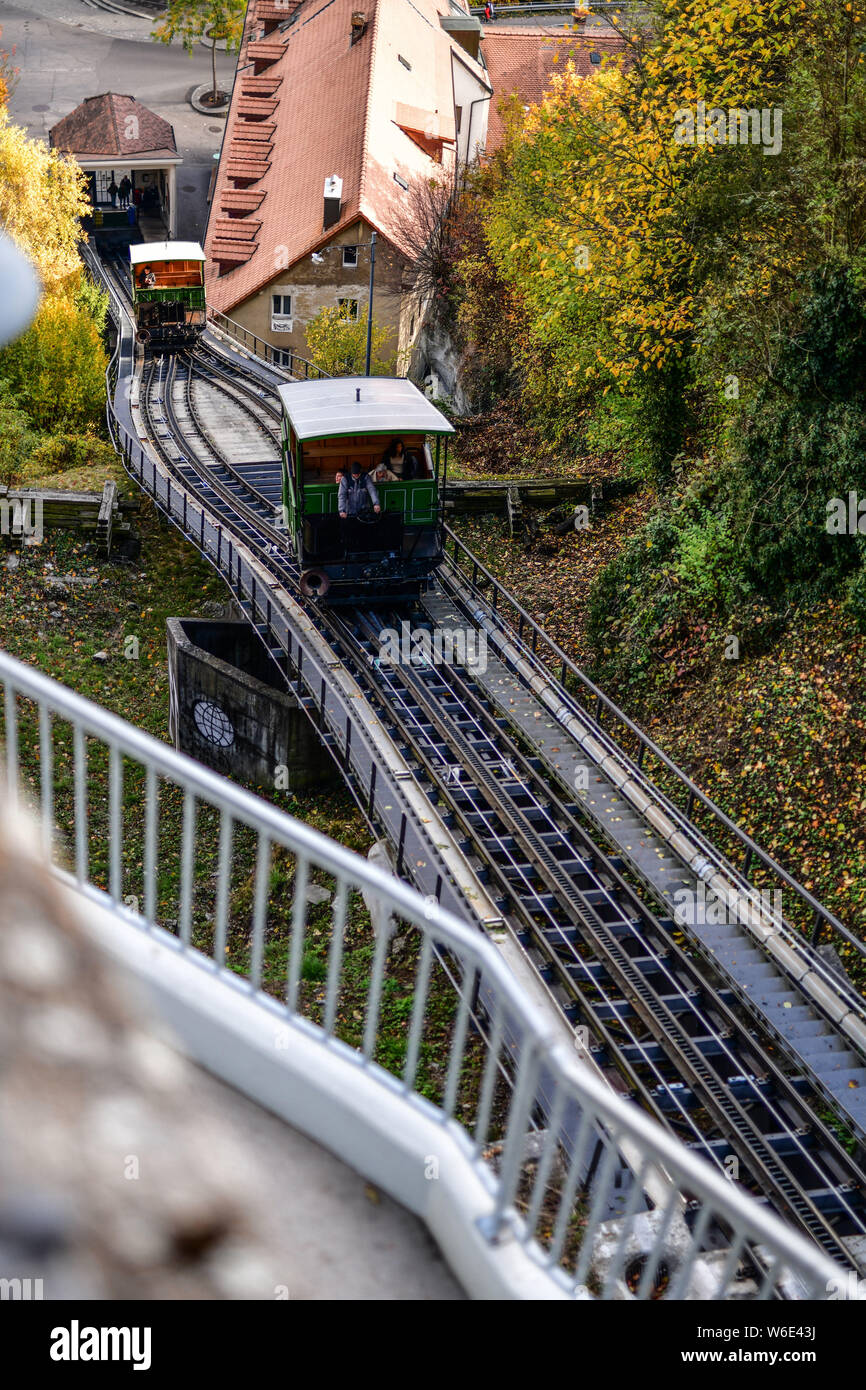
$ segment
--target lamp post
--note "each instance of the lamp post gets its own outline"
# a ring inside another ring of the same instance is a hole
[[[373,309],[374,272],[375,262],[375,252],[377,236],[376,230],[372,230],[370,245],[370,263],[368,309],[368,319],[366,337],[365,377],[370,375],[371,361],[371,352]]]

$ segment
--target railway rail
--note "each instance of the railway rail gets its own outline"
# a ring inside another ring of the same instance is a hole
[[[410,739],[419,764],[465,836],[464,849],[477,852],[523,945],[539,954],[543,977],[557,985],[568,1020],[585,1025],[599,1041],[602,1060],[619,1068],[632,1093],[690,1144],[721,1165],[735,1152],[754,1191],[766,1192],[837,1259],[844,1250],[828,1216],[836,1217],[848,1234],[863,1234],[866,1215],[858,1170],[830,1130],[813,1125],[815,1100],[768,1058],[769,1038],[762,1044],[673,935],[673,923],[661,923],[584,829],[571,807],[559,800],[530,757],[504,729],[473,686],[472,665],[382,664],[377,657],[384,617],[370,611],[343,621],[342,651],[357,664],[366,663],[370,688],[397,737]],[[404,613],[389,614],[391,625],[409,621]]]
[[[597,691],[594,721],[586,710],[587,679],[557,649],[561,680],[552,675],[548,637],[521,610],[516,625],[505,618],[496,580],[453,538],[452,557],[421,611],[398,610],[389,620],[429,632],[453,611],[493,640],[499,666],[534,717],[548,713],[558,743],[534,739],[469,664],[383,663],[377,655],[383,624],[382,612],[310,610],[297,602],[299,574],[276,517],[273,470],[231,458],[202,417],[195,381],[223,392],[266,448],[279,413],[268,398],[275,374],[239,366],[219,343],[206,343],[188,355],[147,359],[129,397],[131,418],[159,458],[160,468],[124,443],[128,468],[228,580],[281,673],[319,728],[372,828],[395,845],[398,869],[439,900],[489,927],[506,925],[526,949],[569,1025],[587,1027],[599,1068],[698,1151],[725,1170],[732,1154],[741,1163],[741,1183],[768,1201],[840,1263],[862,1269],[866,1239],[866,1185],[860,1112],[828,1085],[827,1058],[843,1057],[842,1074],[859,1074],[863,1000],[851,984],[834,983],[810,943],[784,921],[771,924],[777,950],[747,962],[763,982],[780,977],[781,945],[805,968],[784,975],[784,989],[812,974],[828,995],[822,1002],[813,983],[802,1012],[813,1012],[818,1026],[801,1035],[819,1039],[810,1057],[778,1028],[708,943],[651,908],[649,898],[669,909],[671,886],[613,834],[606,799],[632,787],[643,797],[648,833],[685,842],[655,852],[671,881],[688,882],[699,858],[705,881],[723,880],[765,926],[752,883],[688,816],[701,795],[695,787],[686,812],[645,776],[646,739],[634,758],[601,725],[601,712],[616,709]],[[571,768],[580,755],[595,767],[596,797],[574,797],[560,750],[571,740]],[[800,890],[823,927],[847,930]],[[122,277],[110,266],[104,277],[122,302]],[[125,352],[121,302],[118,355]],[[751,859],[773,865],[754,845]]]

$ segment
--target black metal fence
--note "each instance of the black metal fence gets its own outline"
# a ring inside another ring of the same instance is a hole
[[[293,379],[309,380],[327,378],[331,375],[290,349],[278,349],[223,313],[209,306],[207,312],[209,321],[219,330],[279,372]]]

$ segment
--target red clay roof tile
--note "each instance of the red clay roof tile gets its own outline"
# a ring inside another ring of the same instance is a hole
[[[423,119],[431,151],[455,139],[451,50],[485,82],[485,73],[441,27],[439,17],[453,12],[449,0],[301,0],[294,23],[261,41],[262,0],[251,0],[238,65],[266,57],[271,66],[259,75],[245,71],[236,83],[212,205],[214,211],[205,244],[210,258],[218,260],[216,216],[230,207],[233,180],[256,178],[255,191],[266,194],[257,210],[262,224],[257,241],[264,254],[221,277],[212,275],[209,294],[216,308],[228,311],[271,280],[280,267],[288,267],[361,217],[399,246],[399,219],[407,199],[394,174],[408,182],[444,171],[394,119],[397,102],[416,108],[424,98],[430,107]],[[248,102],[264,98],[268,91],[278,102],[270,118],[276,128],[269,167],[263,168],[236,158],[237,136],[249,137]],[[333,173],[343,180],[340,220],[324,231],[323,181]],[[366,29],[354,43],[351,39],[351,18],[358,8],[366,13]],[[409,57],[410,66],[397,62],[398,54]]]
[[[602,57],[622,51],[625,43],[613,33],[597,34],[594,30],[570,34],[554,28],[526,29],[497,25],[484,28],[483,49],[494,94],[489,115],[486,153],[492,153],[502,145],[504,127],[499,108],[500,101],[514,95],[525,105],[538,104],[550,87],[551,75],[563,70],[569,59],[574,62],[576,72],[584,79],[600,71],[600,66],[592,63],[591,54],[596,53]]]
[[[112,93],[105,93],[85,100],[49,131],[49,142],[52,147],[79,156],[89,156],[94,158],[160,156],[177,158],[177,149],[172,125],[151,111],[131,96]]]

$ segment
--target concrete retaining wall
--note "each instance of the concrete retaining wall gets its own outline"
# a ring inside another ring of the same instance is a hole
[[[177,749],[246,785],[266,790],[285,789],[299,792],[337,778],[333,762],[294,697],[275,685],[270,674],[273,668],[250,624],[243,622],[169,618],[166,625],[170,690],[170,735]]]

